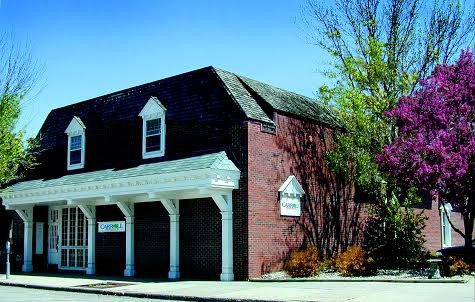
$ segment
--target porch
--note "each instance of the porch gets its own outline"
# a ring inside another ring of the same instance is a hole
[[[38,225],[34,227],[33,206],[48,206],[48,242],[44,248],[48,253],[48,261],[57,262],[60,268],[69,269],[73,268],[84,269],[88,275],[96,274],[96,237],[99,233],[111,231],[98,229],[108,224],[120,228],[114,231],[125,233],[125,265],[123,269],[124,276],[135,276],[135,261],[136,205],[146,203],[160,204],[168,215],[169,233],[169,267],[168,276],[171,280],[180,278],[180,203],[199,203],[206,200],[211,201],[216,205],[221,217],[221,267],[220,280],[225,281],[234,280],[233,265],[233,210],[232,193],[238,186],[240,171],[227,157],[225,152],[211,154],[177,160],[142,165],[127,169],[117,170],[113,169],[74,174],[48,180],[36,180],[21,182],[14,185],[0,195],[7,209],[16,211],[24,222],[24,233],[23,272],[33,272],[33,247],[38,248],[33,242],[33,231],[38,232]],[[116,210],[121,216],[115,221],[98,221],[98,207]],[[48,252],[57,248],[57,254]],[[158,246],[164,242],[153,242]]]

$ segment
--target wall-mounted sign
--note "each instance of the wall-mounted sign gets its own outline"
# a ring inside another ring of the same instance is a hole
[[[305,192],[302,187],[297,180],[295,176],[291,175],[287,179],[282,185],[279,189],[280,205],[280,211],[282,216],[292,216],[297,217],[301,216],[301,203],[300,199]]]
[[[38,254],[43,254],[43,241],[44,223],[42,222],[36,222],[36,243],[35,254],[40,255]]]
[[[125,232],[125,222],[123,221],[110,221],[106,222],[98,222],[98,231],[99,233],[114,232]]]
[[[280,204],[281,214],[283,216],[293,216],[297,217],[301,215],[301,205],[300,198],[297,196],[282,196],[280,200]]]

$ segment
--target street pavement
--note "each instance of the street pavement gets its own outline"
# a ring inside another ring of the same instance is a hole
[[[77,293],[62,291],[43,290],[37,289],[3,286],[0,289],[0,301],[5,302],[45,302],[43,301],[52,302],[172,302],[169,300],[146,299],[140,298],[135,298],[120,296],[103,295],[99,294]]]
[[[445,301],[470,302],[475,301],[475,284],[474,277],[469,277],[465,283],[448,283],[435,280],[430,283],[372,282],[255,282],[240,281],[230,282],[208,281],[170,281],[153,279],[97,278],[92,278],[81,276],[64,276],[38,275],[33,274],[29,275],[12,275],[10,280],[5,280],[5,276],[0,274],[0,293],[4,290],[3,287],[22,286],[70,291],[78,291],[87,292],[95,297],[99,294],[124,295],[135,297],[156,298],[168,300],[207,301],[311,301],[334,302],[350,301],[354,302],[371,301],[405,302],[414,301],[440,302]],[[116,287],[104,288],[103,285],[112,284]],[[0,297],[1,302],[6,301]]]

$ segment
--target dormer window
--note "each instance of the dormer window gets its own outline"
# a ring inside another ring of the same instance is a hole
[[[143,118],[142,152],[143,159],[163,156],[165,149],[165,117],[166,109],[156,97],[151,97],[139,114]]]
[[[68,136],[68,140],[67,161],[67,170],[73,170],[83,168],[85,163],[85,128],[84,124],[78,116],[74,116],[70,123],[65,132]]]

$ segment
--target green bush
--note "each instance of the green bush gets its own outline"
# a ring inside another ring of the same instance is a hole
[[[346,276],[364,276],[374,274],[375,270],[374,267],[374,263],[373,259],[366,254],[362,247],[358,246],[350,246],[347,250],[337,255],[334,259],[334,267],[341,275]]]
[[[284,265],[284,270],[292,277],[306,277],[318,275],[321,265],[322,260],[320,254],[315,246],[310,246],[302,250],[292,252],[289,259]]]
[[[423,231],[425,224],[426,217],[421,213],[416,213],[411,206],[412,202],[406,201],[401,203],[394,197],[385,203],[374,205],[371,210],[371,214],[366,223],[363,245],[365,251],[374,259],[377,266],[387,268],[412,268],[419,267],[425,264],[429,254],[424,247],[425,239]]]

